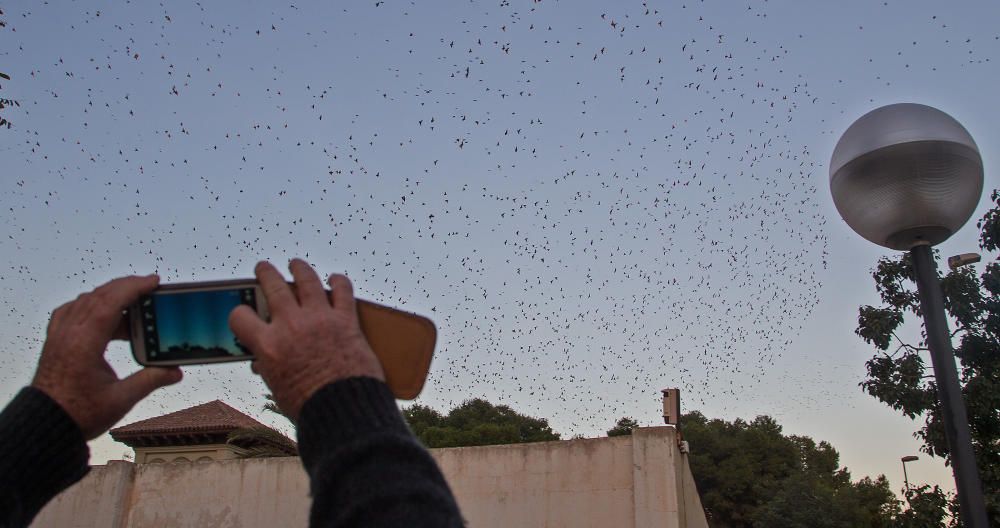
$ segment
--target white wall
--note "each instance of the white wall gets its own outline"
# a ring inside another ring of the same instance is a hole
[[[431,450],[452,487],[469,526],[623,527],[708,528],[685,456],[678,451],[673,427],[637,428],[632,436],[524,444]],[[117,528],[188,527],[307,527],[309,505],[308,480],[298,458],[289,457],[196,463],[138,464],[119,461],[92,468],[90,475],[47,505],[32,527],[96,526]]]

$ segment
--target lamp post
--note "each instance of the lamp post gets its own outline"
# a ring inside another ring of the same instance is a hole
[[[830,167],[830,188],[837,209],[848,225],[867,240],[890,249],[910,252],[936,381],[940,407],[964,525],[969,528],[988,528],[985,505],[947,324],[942,292],[931,247],[947,239],[968,221],[979,202],[983,185],[983,165],[976,143],[963,126],[946,113],[928,106],[903,103],[881,107],[862,116],[845,131],[834,149]]]
[[[907,494],[910,490],[906,468],[906,463],[918,460],[920,457],[913,455],[909,455],[907,456],[903,456],[901,459],[904,475],[904,484]]]

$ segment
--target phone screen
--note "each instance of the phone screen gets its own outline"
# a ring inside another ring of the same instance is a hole
[[[242,303],[248,305],[256,311],[257,307],[255,287],[185,292],[163,292],[144,297],[138,302],[148,360],[165,361],[247,356],[251,355],[250,351],[239,342],[229,327],[228,320],[231,311]]]

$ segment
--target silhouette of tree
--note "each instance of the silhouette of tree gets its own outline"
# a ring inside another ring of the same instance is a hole
[[[608,437],[632,435],[632,429],[633,429],[639,426],[636,421],[629,417],[621,417],[614,427],[606,432]]]
[[[995,259],[987,264],[978,278],[972,266],[964,266],[946,273],[941,284],[954,335],[960,339],[954,353],[960,364],[960,382],[991,524],[1000,527],[1000,412],[1000,313],[1000,264]],[[950,460],[931,367],[925,360],[927,350],[923,333],[914,341],[906,341],[896,332],[908,314],[919,316],[919,303],[910,256],[906,253],[896,258],[882,258],[872,275],[883,303],[882,307],[863,306],[859,308],[857,335],[878,349],[876,356],[866,363],[867,375],[861,386],[867,393],[911,419],[924,418],[924,424],[915,434],[923,443],[922,450],[928,454]],[[994,205],[977,224],[981,233],[979,246],[985,252],[997,252],[1000,248],[1000,191],[994,190],[991,196]],[[938,490],[922,487],[930,496],[913,495],[909,504],[920,504],[925,510],[938,503]]]
[[[714,528],[811,528],[890,527],[900,507],[884,476],[875,479],[865,478],[853,484],[848,470],[839,468],[839,453],[829,444],[805,436],[783,435],[781,426],[771,417],[761,415],[749,422],[739,419],[731,422],[707,418],[699,412],[683,414],[681,421],[685,438],[691,446],[689,462],[710,526]]]
[[[518,413],[506,405],[494,405],[483,399],[478,398],[463,402],[445,415],[427,406],[416,404],[402,410],[403,415],[410,427],[423,444],[429,448],[506,444],[560,440],[560,435],[552,430],[546,419],[535,418]]]

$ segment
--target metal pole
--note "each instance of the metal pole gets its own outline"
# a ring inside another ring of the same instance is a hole
[[[909,493],[910,489],[908,482],[908,478],[906,468],[906,461],[902,459],[902,463],[904,474],[904,481],[905,489],[907,494]]]
[[[927,345],[929,349],[936,381],[940,408],[942,412],[946,439],[958,495],[963,525],[967,528],[988,528],[985,504],[972,443],[968,420],[963,400],[943,302],[943,295],[937,275],[935,263],[930,245],[919,245],[910,249],[927,336]]]

